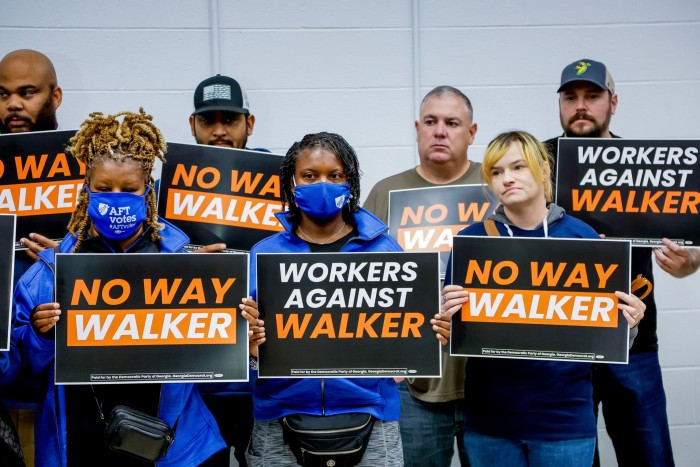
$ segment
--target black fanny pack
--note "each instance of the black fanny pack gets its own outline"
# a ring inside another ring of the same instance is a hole
[[[146,461],[153,462],[164,455],[174,440],[174,433],[172,428],[162,420],[126,406],[118,405],[112,409],[104,434],[104,442],[110,450],[132,456]]]
[[[299,464],[303,466],[314,467],[324,467],[328,466],[343,467],[353,466],[360,463],[368,444],[374,425],[375,419],[372,415],[364,413],[348,413],[329,416],[319,416],[303,414],[295,414],[289,415],[280,420],[283,427],[284,440],[294,454]]]

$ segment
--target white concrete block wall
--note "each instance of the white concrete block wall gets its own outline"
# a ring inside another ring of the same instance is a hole
[[[487,142],[502,130],[522,127],[543,139],[559,134],[556,88],[563,65],[584,57],[606,61],[617,82],[619,105],[611,126],[614,132],[633,138],[700,138],[695,116],[700,105],[700,65],[697,50],[700,39],[700,4],[695,0],[590,0],[586,2],[557,2],[542,0],[402,0],[377,1],[273,0],[258,2],[219,0],[181,0],[93,2],[87,0],[37,1],[3,0],[0,18],[0,56],[16,48],[35,48],[53,59],[65,94],[58,118],[62,128],[74,128],[92,111],[112,112],[145,106],[170,141],[192,142],[187,119],[192,109],[192,93],[198,82],[216,72],[232,75],[247,88],[257,123],[250,145],[282,153],[305,133],[327,129],[344,135],[357,149],[364,173],[363,194],[379,179],[415,165],[415,85],[420,96],[439,83],[457,86],[472,98],[479,130],[469,156],[480,160]],[[700,275],[677,281],[657,269],[656,288],[660,310],[659,331],[673,441],[678,465],[699,465],[700,454],[700,341],[695,334],[700,327]],[[615,465],[610,444],[604,439],[602,450],[605,465]],[[419,47],[414,55],[413,36],[418,33]],[[414,30],[414,5],[418,29]]]

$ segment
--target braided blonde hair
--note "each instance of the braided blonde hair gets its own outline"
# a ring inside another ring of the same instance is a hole
[[[165,162],[163,155],[167,150],[166,142],[161,132],[152,122],[152,115],[146,114],[141,107],[138,113],[125,111],[112,115],[105,115],[99,112],[90,113],[90,118],[84,121],[75,136],[71,138],[70,145],[67,149],[80,162],[87,166],[84,184],[78,196],[78,203],[72,215],[67,228],[78,240],[72,252],[77,252],[90,225],[90,221],[87,211],[89,199],[87,188],[93,169],[105,161],[111,160],[121,163],[134,163],[141,166],[147,185],[151,188],[147,196],[147,224],[152,227],[151,238],[155,241],[162,239],[158,232],[163,227],[158,222],[155,187],[152,171],[156,157]]]

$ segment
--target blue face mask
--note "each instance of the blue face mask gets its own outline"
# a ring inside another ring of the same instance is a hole
[[[349,201],[351,188],[349,184],[343,184],[322,182],[305,185],[295,185],[294,194],[294,199],[298,207],[311,218],[323,221],[329,220],[338,214]]]
[[[149,186],[143,195],[125,192],[102,192],[94,193],[86,186],[87,192],[89,193],[88,214],[93,224],[101,235],[111,240],[125,240],[135,234],[146,219],[147,212],[146,207],[146,197],[150,190]]]

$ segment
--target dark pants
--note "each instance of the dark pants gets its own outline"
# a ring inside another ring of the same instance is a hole
[[[234,448],[234,455],[240,466],[247,467],[245,454],[250,438],[253,426],[252,405],[252,395],[227,395],[201,394],[204,401],[216,420],[223,438],[227,445]],[[223,449],[208,459],[202,466],[211,467],[228,467],[230,463],[230,456],[229,449]]]
[[[661,467],[674,465],[666,407],[666,400],[658,357],[658,352],[646,352],[638,354],[629,354],[629,365],[594,365],[593,373],[594,393],[594,409],[597,413],[598,403],[602,403],[602,409],[607,431],[613,443],[619,467],[633,466],[638,467],[648,466]],[[600,465],[597,450],[594,466]]]

